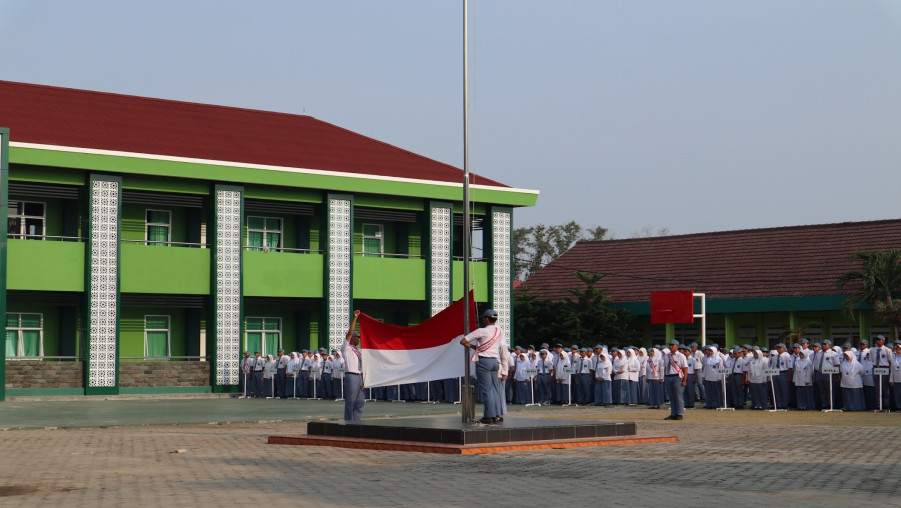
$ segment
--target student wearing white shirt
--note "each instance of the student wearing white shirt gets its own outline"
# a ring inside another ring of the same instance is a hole
[[[639,363],[638,392],[636,402],[640,404],[648,403],[648,389],[646,377],[648,355],[647,357],[647,350],[643,347],[636,349],[637,359]]]
[[[267,398],[271,398],[275,396],[274,384],[277,370],[277,362],[273,354],[268,354],[264,364],[263,377],[263,383],[264,393]]]
[[[617,348],[613,348],[611,352],[613,357],[612,364],[612,374],[613,378],[612,385],[612,392],[613,404],[627,404],[629,400],[628,381],[628,361],[621,349]]]
[[[498,423],[497,417],[502,417],[501,397],[504,395],[499,390],[498,379],[506,379],[508,373],[499,371],[501,354],[506,352],[506,342],[503,337],[504,333],[502,329],[496,325],[498,315],[496,311],[489,309],[482,314],[484,326],[472,332],[461,340],[461,344],[468,348],[474,349],[478,357],[477,368],[477,379],[479,391],[482,396],[484,409],[483,418],[478,421],[484,424]],[[504,351],[500,350],[503,345]]]
[[[536,397],[541,404],[546,404],[550,402],[553,397],[552,392],[553,386],[551,376],[554,366],[552,357],[547,349],[543,349],[539,353],[539,357],[536,366],[538,373],[535,384],[536,393]]]
[[[686,409],[694,409],[696,402],[695,389],[696,391],[698,374],[700,370],[700,362],[691,354],[691,350],[685,346],[680,346],[680,350],[686,358],[688,380],[683,395],[683,401]]]
[[[824,374],[820,371],[824,368],[838,367],[840,364],[840,358],[833,348],[831,340],[827,339],[822,341],[821,348],[813,358],[816,387],[819,395],[820,405],[820,409],[830,409],[830,398],[829,400],[830,389],[829,385],[832,384],[833,403],[833,407],[837,409],[841,407],[840,401],[841,397],[840,387],[837,381],[838,375]]]
[[[340,350],[345,362],[344,398],[345,402],[344,421],[361,421],[365,402],[363,391],[364,387],[362,377],[362,354],[359,348],[361,336],[354,331],[361,311],[355,309],[354,316]]]
[[[661,361],[662,355],[656,350],[652,348],[647,351],[647,355],[645,365],[645,377],[647,385],[647,393],[648,391],[647,404],[650,409],[658,409],[663,403],[664,380],[663,369],[663,365]]]
[[[841,370],[841,379],[843,410],[848,411],[861,411],[865,410],[865,405],[863,393],[863,382],[861,376],[862,367],[853,351],[849,350],[845,350],[840,368]]]
[[[897,410],[901,409],[901,341],[894,343],[890,371],[889,380],[893,395],[894,407]]]
[[[705,359],[702,364],[702,373],[704,381],[706,400],[705,409],[714,409],[723,406],[723,397],[721,381],[721,374],[718,373],[718,369],[723,367],[723,360],[712,345],[704,348]]]
[[[612,368],[612,364],[607,353],[602,351],[596,355],[597,359],[595,367],[595,404],[603,406],[611,405],[612,401],[612,383],[611,378]]]
[[[679,342],[674,339],[669,343],[670,354],[668,355],[664,364],[664,381],[665,389],[669,395],[670,401],[670,415],[664,418],[668,420],[682,420],[684,413],[684,406],[683,395],[684,389],[687,385],[687,361],[685,357],[679,350]]]
[[[629,396],[628,405],[636,405],[638,402],[638,383],[639,379],[640,363],[637,357],[636,349],[631,346],[626,349],[628,381],[628,390]]]
[[[569,397],[568,386],[570,382],[570,377],[564,370],[571,367],[569,356],[563,348],[562,344],[556,344],[556,357],[554,367],[555,389],[555,401],[561,404],[569,402],[568,397]]]
[[[752,409],[763,410],[769,408],[768,387],[768,377],[764,375],[764,370],[768,367],[769,363],[766,357],[764,357],[759,347],[755,346],[751,351],[751,355],[746,364],[747,377],[750,388],[752,403]]]
[[[813,397],[813,365],[808,356],[808,351],[801,349],[798,354],[798,358],[795,360],[792,375],[792,379],[796,392],[796,405],[798,410],[802,410],[815,409]]]
[[[891,368],[892,352],[885,344],[886,338],[882,335],[878,335],[874,340],[875,344],[869,351],[869,358],[874,368]],[[874,376],[874,380],[877,384],[876,391],[876,395],[878,398],[879,382],[882,386],[882,407],[887,410],[890,406],[890,393],[889,376]]]

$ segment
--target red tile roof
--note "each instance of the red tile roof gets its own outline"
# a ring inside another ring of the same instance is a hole
[[[567,289],[585,286],[572,274],[576,271],[610,273],[600,284],[614,302],[647,302],[652,291],[690,290],[706,293],[707,299],[832,295],[841,294],[834,283],[840,274],[861,267],[849,264],[848,257],[857,250],[883,251],[901,247],[901,220],[876,221],[772,228],[619,240],[583,241],[531,276],[525,284],[536,296],[555,299],[568,296]]]
[[[174,101],[4,81],[0,81],[0,127],[10,127],[10,141],[212,160],[448,182],[462,182],[462,170],[307,116]],[[473,184],[507,187],[497,182],[473,175]]]

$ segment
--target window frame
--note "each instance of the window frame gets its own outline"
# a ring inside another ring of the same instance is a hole
[[[384,224],[374,223],[367,223],[363,222],[361,227],[362,249],[362,256],[379,257],[384,257],[385,252],[384,248],[385,244],[384,239],[385,236],[384,231],[385,229]],[[366,239],[379,239],[379,252],[366,252]],[[373,226],[378,227],[378,233],[374,236],[371,235],[367,236],[366,231],[367,226]]]
[[[281,252],[284,244],[284,218],[275,216],[246,215],[245,220],[245,245],[249,250],[267,252],[272,251]],[[262,241],[263,245],[259,246],[251,246],[249,241],[251,232],[257,232],[262,233]],[[277,247],[267,247],[269,234],[277,232],[279,236]],[[268,219],[279,220],[279,230],[267,229],[267,223]],[[255,228],[251,228],[250,223],[250,219],[260,219],[264,222],[262,229]]]
[[[145,245],[161,245],[170,246],[172,241],[172,211],[170,210],[146,208],[144,213],[145,223]],[[167,234],[167,238],[165,242],[159,241],[154,241],[150,240],[150,226],[161,227],[166,227]],[[151,223],[148,216],[150,212],[165,212],[168,217],[168,222],[164,224],[162,223]]]
[[[7,317],[15,315],[17,319],[18,326],[12,327],[6,326],[6,331],[17,331],[16,346],[16,354],[12,356],[8,356],[10,351],[6,352],[6,359],[21,359],[36,358],[33,356],[24,356],[24,343],[22,331],[39,331],[39,353],[37,357],[44,357],[43,330],[43,313],[33,312],[8,312]],[[39,316],[40,322],[40,326],[36,328],[34,327],[24,327],[21,325],[22,321],[22,315],[34,315]]]
[[[244,344],[243,351],[249,351],[248,338],[248,333],[261,333],[260,344],[261,357],[271,354],[276,354],[278,348],[282,348],[283,332],[283,321],[281,317],[273,316],[245,316],[244,321]],[[278,340],[276,346],[276,351],[270,352],[266,351],[266,333],[278,333]],[[251,329],[247,324],[250,319],[260,319],[261,323],[262,329]],[[266,324],[267,320],[276,320],[278,323],[278,329],[266,329]]]
[[[30,201],[10,199],[7,204],[8,219],[7,224],[7,238],[20,239],[45,240],[46,236],[47,208],[47,201]],[[28,235],[25,231],[27,219],[41,219],[41,231],[39,235]],[[28,215],[25,212],[25,204],[41,204],[43,212],[42,216]],[[19,230],[17,233],[9,233],[9,219],[16,218],[20,219]],[[21,206],[21,214],[17,213],[9,213],[9,207],[13,205]]]
[[[171,335],[172,324],[171,315],[157,315],[152,314],[144,316],[144,359],[153,358],[171,358]],[[166,332],[166,356],[150,356],[148,349],[148,332]],[[167,322],[167,328],[163,329],[157,328],[148,328],[147,323],[148,318],[166,318]]]

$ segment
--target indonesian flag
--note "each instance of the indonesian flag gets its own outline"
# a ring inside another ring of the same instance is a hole
[[[465,362],[464,350],[459,343],[463,335],[464,300],[461,299],[434,316],[415,326],[405,327],[382,323],[364,314],[360,313],[361,345],[364,387],[373,387],[429,381],[460,377],[464,376]],[[478,328],[472,291],[470,294],[470,331]]]

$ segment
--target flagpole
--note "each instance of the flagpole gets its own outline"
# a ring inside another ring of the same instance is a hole
[[[463,64],[464,95],[463,99],[464,137],[463,143],[464,150],[463,215],[463,263],[464,301],[463,324],[464,334],[469,334],[470,314],[469,288],[470,284],[470,256],[471,228],[469,208],[469,142],[468,115],[469,95],[468,72],[468,0],[463,0]],[[463,391],[461,395],[462,423],[470,423],[474,421],[475,407],[471,388],[470,353],[468,348],[464,348],[464,374]]]

